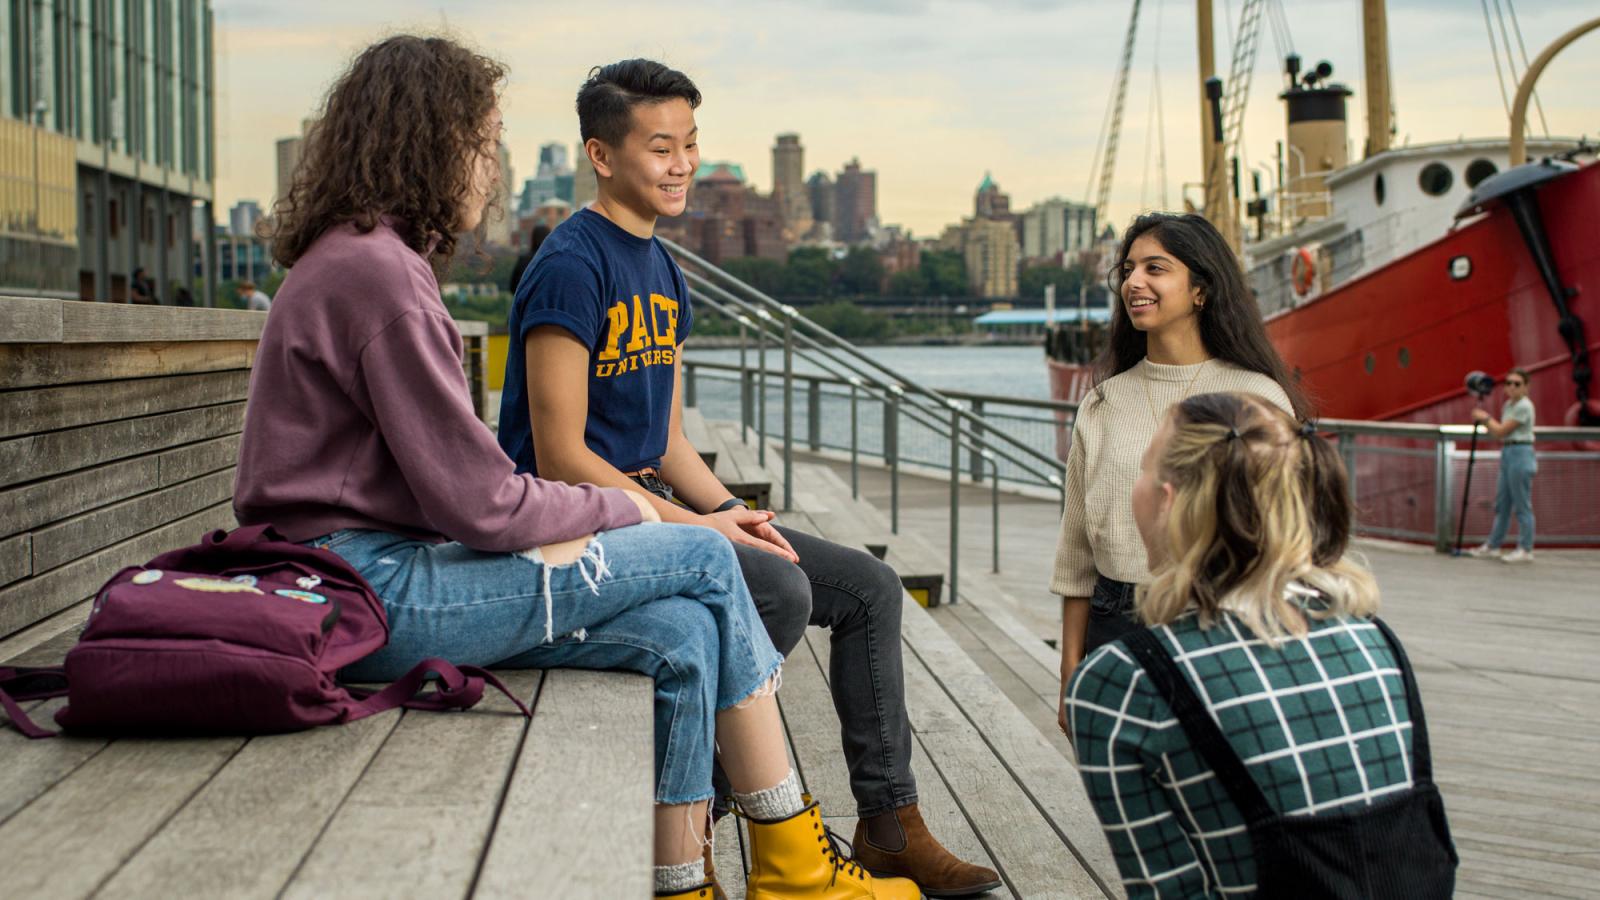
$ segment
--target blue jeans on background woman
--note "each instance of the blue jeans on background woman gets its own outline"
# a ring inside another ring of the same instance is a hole
[[[480,552],[455,542],[435,544],[381,531],[341,530],[306,543],[336,552],[366,578],[385,605],[391,631],[387,646],[340,673],[353,682],[395,680],[423,658],[437,656],[458,664],[512,668],[628,669],[654,679],[656,803],[681,805],[711,798],[715,713],[744,700],[772,679],[783,662],[764,630],[728,540],[707,528],[669,524],[646,524],[599,534],[573,564],[547,566],[537,550],[516,554]]]
[[[1503,542],[1509,528],[1511,517],[1515,515],[1518,525],[1518,547],[1525,551],[1532,551],[1534,544],[1535,522],[1531,499],[1531,485],[1538,468],[1533,443],[1509,443],[1502,447],[1496,492],[1495,513],[1491,532],[1486,543],[1490,548],[1498,548]]]

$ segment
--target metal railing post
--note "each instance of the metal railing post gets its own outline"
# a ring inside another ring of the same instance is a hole
[[[1356,483],[1357,474],[1355,462],[1356,442],[1356,436],[1351,433],[1341,431],[1338,435],[1338,443],[1337,447],[1346,471],[1349,495],[1353,506],[1356,502],[1358,496]]]
[[[786,513],[792,509],[793,422],[793,322],[797,312],[793,307],[785,306],[783,310],[784,316],[784,336],[783,359],[784,366],[783,405],[784,424],[783,439],[784,502],[782,508]]]
[[[807,413],[807,424],[808,428],[807,441],[809,449],[813,452],[820,450],[821,434],[821,380],[814,377],[808,380]]]
[[[1450,464],[1450,454],[1454,442],[1448,440],[1441,434],[1436,437],[1435,470],[1435,477],[1434,481],[1435,493],[1434,513],[1435,517],[1435,547],[1438,552],[1448,552],[1451,546],[1450,542],[1451,538],[1450,519],[1452,484],[1453,479]]]
[[[950,463],[949,470],[950,492],[950,533],[949,537],[950,579],[948,598],[951,604],[958,603],[960,532],[959,521],[961,474],[961,411],[958,403],[950,401],[951,418],[950,423]]]
[[[738,316],[740,342],[739,350],[741,443],[748,444],[749,432],[752,416],[752,392],[751,376],[747,361],[748,327],[751,324],[746,316]]]
[[[858,432],[858,393],[861,383],[859,378],[852,376],[850,380],[850,457],[851,491],[852,499],[859,499],[859,455]]]
[[[684,407],[689,408],[694,408],[698,406],[697,399],[696,370],[692,364],[685,364],[683,368],[684,379]]]
[[[981,449],[985,428],[980,424],[975,423],[972,427],[974,438],[970,459],[971,476],[974,482],[981,483],[983,479],[984,460],[981,454]],[[984,413],[984,401],[974,398],[971,402],[971,413],[981,419]]]
[[[890,385],[884,442],[890,470],[891,532],[897,535],[899,531],[899,467],[898,434],[899,405],[903,390],[897,385]]]
[[[757,427],[758,443],[758,465],[765,467],[766,452],[767,418],[766,408],[767,400],[766,325],[771,323],[772,316],[764,310],[758,310],[757,314],[764,324],[757,330],[758,346],[758,394],[757,405],[758,423]]]
[[[1000,488],[998,461],[994,454],[986,450],[981,455],[990,463],[992,483],[991,504],[992,552],[991,572],[995,574],[1000,574],[1000,528],[999,524]]]

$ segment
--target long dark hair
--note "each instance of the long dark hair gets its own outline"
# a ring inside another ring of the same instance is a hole
[[[322,115],[310,128],[289,192],[273,205],[273,256],[282,266],[291,267],[327,229],[348,222],[364,233],[372,231],[382,216],[391,216],[395,228],[408,246],[427,257],[436,275],[442,276],[455,252],[461,202],[471,186],[473,163],[496,152],[488,118],[507,70],[500,63],[445,38],[402,35],[380,41],[363,50],[329,92]]]
[[[1135,240],[1148,234],[1188,268],[1191,282],[1200,289],[1206,305],[1198,312],[1201,343],[1211,357],[1272,378],[1286,393],[1297,417],[1308,420],[1313,414],[1310,402],[1269,341],[1258,308],[1235,255],[1215,227],[1202,216],[1193,214],[1150,213],[1137,217],[1123,236],[1117,257],[1107,276],[1113,310],[1109,339],[1094,368],[1097,384],[1134,366],[1147,355],[1147,334],[1134,327],[1120,299],[1125,264]]]

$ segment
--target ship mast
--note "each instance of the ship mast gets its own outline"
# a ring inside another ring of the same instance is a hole
[[[1366,104],[1367,134],[1364,157],[1370,157],[1390,149],[1393,129],[1393,117],[1385,0],[1363,0],[1363,44]]]
[[[1221,123],[1222,84],[1215,76],[1213,3],[1209,0],[1197,0],[1197,32],[1200,92],[1201,140],[1204,194],[1203,214],[1228,240],[1235,253],[1239,252],[1237,230],[1234,226]]]

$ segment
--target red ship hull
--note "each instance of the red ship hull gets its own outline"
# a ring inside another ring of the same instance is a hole
[[[1538,424],[1552,427],[1578,424],[1572,353],[1557,329],[1559,314],[1512,214],[1503,206],[1419,249],[1297,307],[1267,318],[1268,335],[1312,398],[1318,418],[1447,424],[1470,422],[1475,400],[1464,388],[1464,375],[1482,369],[1499,380],[1514,365],[1527,369]],[[1536,196],[1560,282],[1573,291],[1568,307],[1584,323],[1589,356],[1600,366],[1600,164],[1592,164],[1540,186]],[[1438,532],[1434,449],[1413,442],[1363,439],[1354,474],[1363,532],[1419,540]],[[1535,481],[1534,503],[1542,534],[1591,536],[1600,533],[1600,482],[1593,459],[1562,459],[1560,449],[1541,444],[1541,474]],[[1481,439],[1472,478],[1466,528],[1469,540],[1481,540],[1492,520],[1498,443]],[[1089,383],[1088,367],[1049,360],[1052,397],[1076,403]],[[1450,477],[1459,490],[1466,476],[1466,461],[1453,458]],[[1063,460],[1070,432],[1063,427],[1056,441]],[[1449,497],[1451,534],[1460,494]],[[1500,393],[1489,400],[1490,411],[1499,415]],[[1471,273],[1459,279],[1460,262],[1467,259]]]
[[[1576,420],[1571,354],[1557,330],[1557,311],[1509,211],[1502,207],[1404,257],[1338,287],[1304,305],[1268,318],[1267,331],[1287,363],[1299,373],[1322,418],[1443,423],[1469,421],[1473,400],[1463,387],[1463,375],[1476,368],[1498,377],[1519,364],[1530,371],[1530,392],[1540,425],[1565,425]],[[1591,355],[1600,349],[1600,166],[1591,165],[1542,186],[1538,198],[1555,263],[1563,283],[1577,292],[1569,301],[1573,312],[1586,323]],[[1469,259],[1472,273],[1460,281],[1451,276],[1452,260]]]

